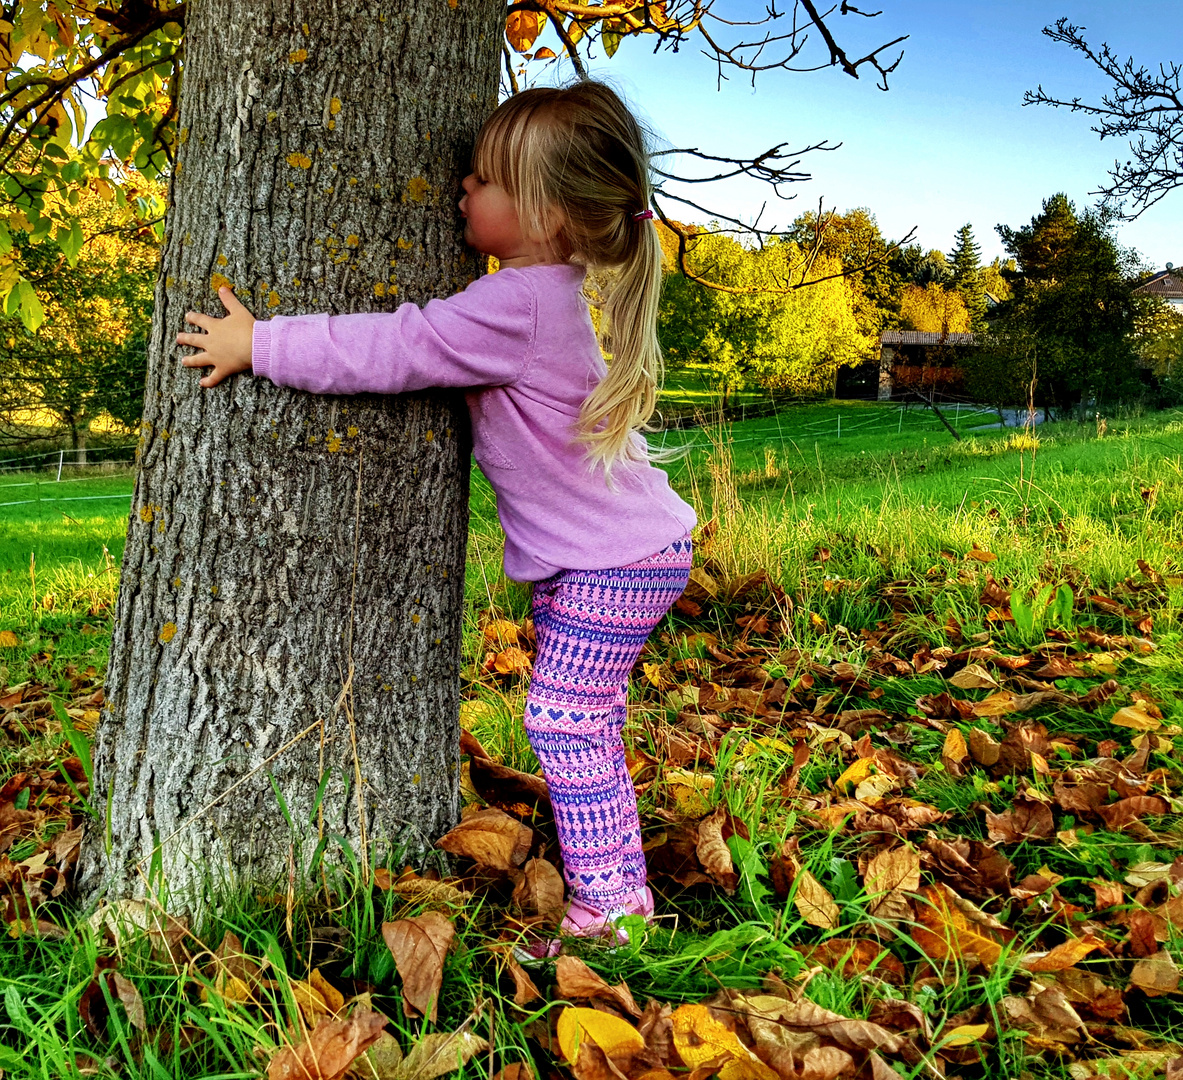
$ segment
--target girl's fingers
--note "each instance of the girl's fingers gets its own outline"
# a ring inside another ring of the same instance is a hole
[[[208,334],[178,333],[176,338],[177,344],[195,347],[203,347],[208,340]]]
[[[208,367],[214,365],[214,361],[209,358],[207,353],[204,352],[193,355],[182,357],[181,362],[183,366],[192,367]]]
[[[219,287],[218,296],[229,314],[233,315],[247,310],[243,304],[239,302],[232,289],[226,286]]]
[[[185,318],[186,323],[199,326],[204,329],[208,329],[219,320],[204,314],[190,311],[186,313]]]

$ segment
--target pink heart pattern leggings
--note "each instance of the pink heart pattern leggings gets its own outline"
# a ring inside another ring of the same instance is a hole
[[[651,557],[615,569],[566,571],[534,584],[533,609],[537,653],[526,703],[525,729],[548,783],[570,897],[605,913],[620,909],[627,894],[645,884],[646,876],[634,785],[626,767],[622,733],[626,718],[628,677],[650,633],[684,590],[691,567],[692,546],[689,534]]]

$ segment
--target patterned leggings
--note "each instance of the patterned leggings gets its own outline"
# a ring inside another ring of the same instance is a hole
[[[685,588],[691,564],[691,541],[688,535],[653,556],[615,569],[564,571],[535,585],[532,610],[538,645],[525,711],[525,729],[547,779],[570,896],[605,912],[620,908],[625,895],[646,883],[634,784],[627,770],[621,733],[626,719],[627,679],[649,634]]]

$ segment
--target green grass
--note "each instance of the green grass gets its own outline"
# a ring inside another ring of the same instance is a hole
[[[1064,580],[1105,594],[1137,571],[1137,561],[1178,574],[1183,550],[1183,414],[1175,412],[1110,424],[1105,434],[1070,423],[1042,427],[1035,450],[1010,431],[968,431],[985,418],[961,417],[964,440],[956,442],[928,411],[843,402],[792,407],[771,418],[670,434],[666,441],[694,443],[691,454],[670,466],[673,482],[718,529],[699,549],[698,560],[723,576],[765,567],[793,599],[777,673],[797,680],[811,662],[863,662],[861,635],[893,620],[891,582],[910,605],[891,626],[895,653],[946,643],[946,621],[954,618],[966,638],[987,631],[1018,650],[1033,643],[1017,629],[985,625],[979,597],[989,575],[1021,593]],[[283,1036],[281,1024],[293,1021],[292,983],[316,967],[346,990],[373,987],[406,1046],[416,1033],[402,1015],[393,965],[377,931],[381,922],[408,912],[390,893],[372,893],[346,872],[336,871],[327,891],[293,898],[293,920],[274,898],[245,897],[194,931],[210,948],[233,929],[249,955],[268,964],[267,1002],[237,1002],[199,991],[212,980],[207,952],[181,973],[141,939],[119,947],[120,971],[139,986],[158,1039],[142,1046],[120,1006],[113,1007],[105,1045],[85,1034],[77,1008],[99,957],[113,954],[111,944],[85,925],[64,942],[19,938],[0,946],[0,1066],[14,1076],[256,1077]],[[707,890],[669,891],[659,902],[669,917],[640,946],[609,955],[592,947],[585,956],[609,982],[626,980],[639,1002],[649,993],[673,1004],[701,1000],[724,986],[754,988],[769,970],[789,979],[809,965],[800,951],[825,939],[866,933],[869,903],[856,871],[860,850],[852,838],[813,827],[779,796],[785,756],[753,742],[761,733],[739,730],[719,748],[709,805],[723,805],[750,830],[750,843],[729,842],[743,880],[733,898]],[[0,512],[0,629],[16,632],[20,647],[0,649],[0,682],[68,680],[70,670],[105,665],[111,606],[126,525],[126,503],[111,496],[130,493],[131,476],[125,473],[95,478],[8,478],[0,484]],[[477,1012],[482,1036],[493,1029],[498,1065],[536,1054],[525,1032],[538,1015],[516,1011],[488,946],[500,916],[476,906],[458,919],[460,947],[449,957],[437,1030],[451,1030]],[[469,666],[483,658],[476,613],[490,606],[517,620],[528,613],[529,588],[505,580],[491,489],[473,472],[464,655]],[[1128,836],[1097,830],[1071,846],[1036,842],[1007,849],[1018,879],[1046,867],[1063,877],[1062,894],[1088,909],[1088,881],[1164,854]],[[996,1015],[1023,950],[1046,929],[1046,919],[1014,908],[1004,913],[1020,939],[993,971],[966,971],[951,961],[940,989],[908,988],[938,1030],[948,1017],[980,1004]],[[1173,584],[1156,610],[1155,654],[1122,658],[1117,677],[1151,692],[1174,724],[1183,720],[1183,660],[1178,623],[1183,591]],[[982,806],[1003,811],[1015,794],[1013,779],[956,778],[933,766],[909,794],[957,817],[964,836],[984,836]],[[829,932],[806,926],[791,906],[768,902],[769,864],[785,841],[795,838],[805,867],[836,897],[842,920]],[[524,685],[469,687],[487,706],[471,726],[490,752],[511,766],[534,768],[519,719]],[[807,997],[846,1016],[867,1017],[877,1002],[905,992],[887,982],[827,971],[808,982]],[[1064,1077],[1063,1063],[1031,1058],[1013,1033],[994,1043],[987,1065],[965,1075]],[[946,683],[937,674],[878,682],[877,707],[906,714],[918,695],[941,693]],[[1183,1033],[1183,1012],[1174,998],[1136,1005],[1129,1021],[1166,1038]],[[846,765],[835,751],[815,753],[799,778],[805,793],[827,791]],[[1113,732],[1099,715],[1068,708],[1056,724],[1091,744]],[[0,781],[53,747],[0,750]],[[944,735],[921,730],[911,753],[937,761]],[[909,961],[923,953],[905,930],[891,950]],[[642,812],[657,808],[661,777],[642,797]],[[852,689],[839,702],[861,709],[872,703]],[[680,390],[683,405],[707,389],[687,383]],[[1083,966],[1105,974],[1109,960],[1092,958]],[[669,648],[668,662],[703,653]],[[630,734],[643,751],[649,734],[639,727]],[[341,948],[325,946],[324,927],[331,927]],[[483,1060],[458,1075],[486,1075]],[[976,547],[994,560],[966,557]]]

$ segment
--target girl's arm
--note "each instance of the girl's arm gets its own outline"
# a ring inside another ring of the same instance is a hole
[[[255,321],[227,288],[219,293],[228,313],[224,320],[190,313],[187,319],[206,330],[206,334],[180,334],[177,342],[204,350],[181,361],[188,366],[213,367],[200,383],[210,387],[231,374],[250,369],[276,383],[321,394],[398,393],[433,387],[466,387],[513,384],[526,372],[532,359],[537,315],[536,296],[528,278],[518,270],[508,269],[474,281],[466,290],[446,299],[430,301],[423,309],[408,302],[393,312],[336,316],[314,315]]]

